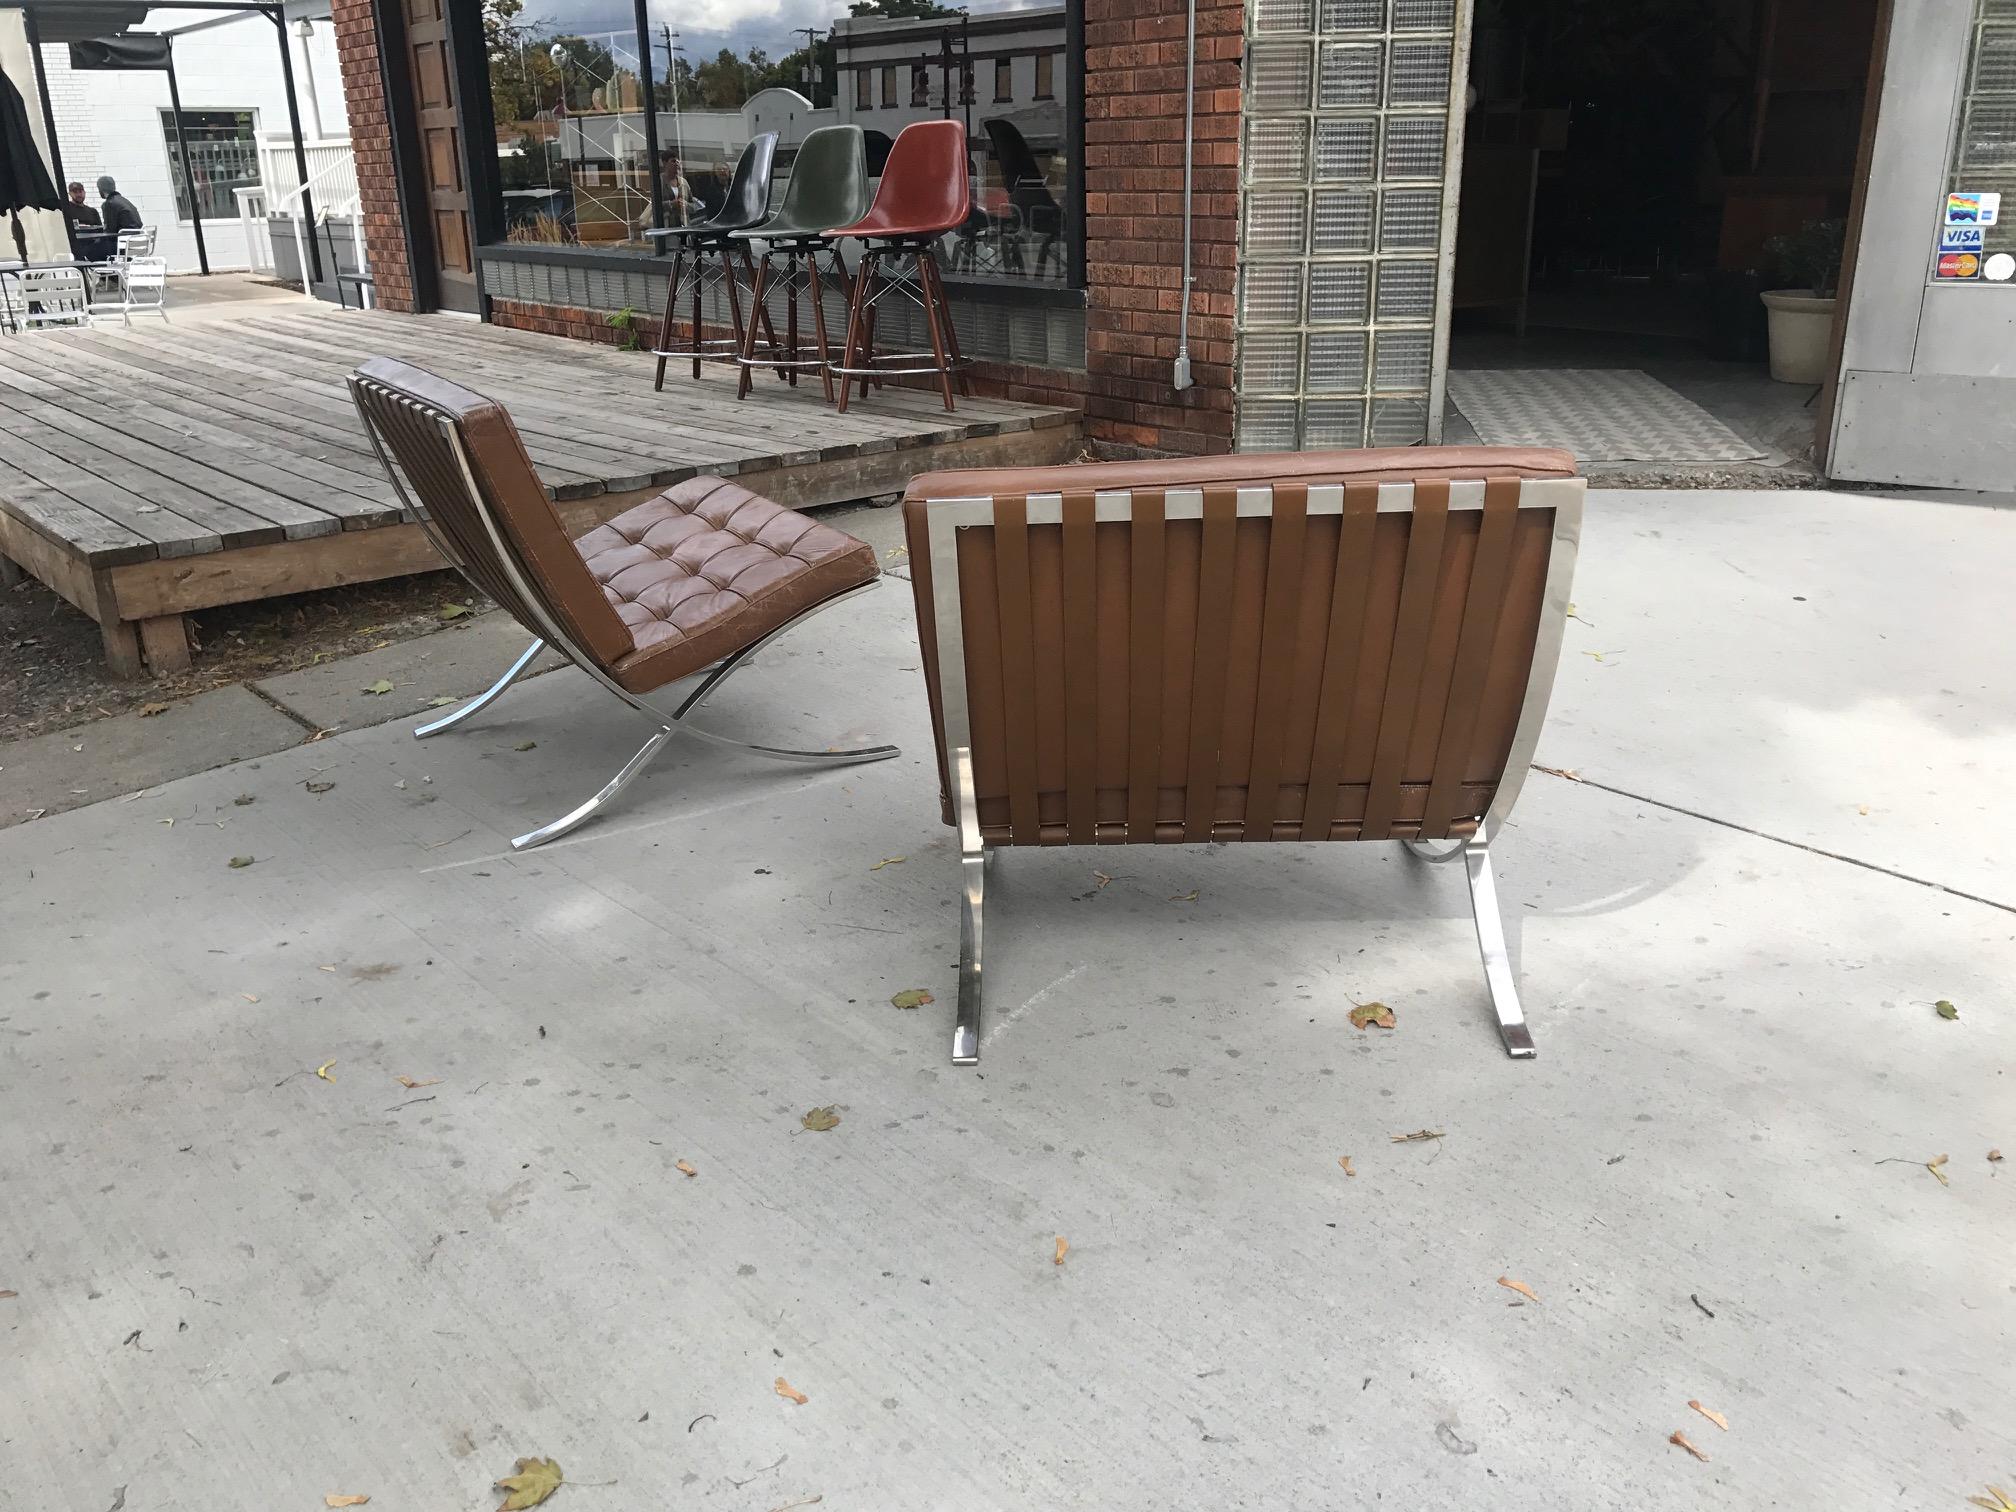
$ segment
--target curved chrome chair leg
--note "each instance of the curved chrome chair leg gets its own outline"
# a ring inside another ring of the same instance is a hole
[[[961,955],[957,1010],[952,1047],[952,1062],[956,1065],[973,1065],[979,1063],[982,1002],[982,927],[987,853],[980,836],[970,753],[965,746],[955,752],[957,795],[956,799],[961,849],[962,908],[961,915]]]
[[[527,670],[536,657],[545,647],[544,639],[535,639],[531,645],[491,688],[445,717],[416,728],[413,732],[415,739],[423,739],[452,727],[480,711],[494,701]]]
[[[593,817],[645,770],[678,731],[675,726],[668,724],[661,727],[609,782],[593,796],[561,818],[511,841],[513,850],[528,849],[562,836]]]
[[[1490,997],[1507,1052],[1514,1059],[1534,1058],[1538,1054],[1520,1003],[1510,962],[1489,854],[1489,835],[1481,824],[1475,837],[1440,853],[1428,849],[1423,841],[1407,841],[1410,852],[1428,862],[1439,863],[1463,857],[1473,912],[1473,917]]]

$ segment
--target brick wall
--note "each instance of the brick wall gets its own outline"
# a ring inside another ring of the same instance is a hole
[[[1182,130],[1185,12],[1184,0],[1084,0],[1088,286],[1088,428],[1095,439],[1153,450],[1192,453],[1229,451],[1232,443],[1233,304],[1236,275],[1240,86],[1243,4],[1198,0],[1193,178],[1193,300],[1189,319],[1194,388],[1179,394],[1170,386],[1181,303]]]
[[[332,0],[332,19],[341,65],[344,95],[349,119],[364,217],[364,239],[374,277],[376,302],[385,309],[407,311],[414,309],[414,292],[395,175],[393,147],[379,54],[373,0]]]
[[[1193,294],[1189,331],[1195,387],[1179,393],[1172,386],[1181,300],[1184,0],[1084,0],[1088,294],[1086,370],[1077,371],[982,363],[971,374],[977,391],[1038,402],[1084,404],[1090,436],[1111,450],[1198,453],[1230,451],[1233,433],[1233,305],[1236,274],[1240,84],[1243,8],[1239,0],[1199,0],[1193,200]],[[410,310],[412,295],[396,195],[370,0],[335,0],[334,11],[366,205],[366,237],[384,307]],[[501,323],[597,341],[618,339],[599,312],[497,299],[492,316]],[[639,326],[644,341],[655,341],[654,320]]]

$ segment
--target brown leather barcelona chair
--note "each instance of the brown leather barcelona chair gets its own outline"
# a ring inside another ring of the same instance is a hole
[[[975,1063],[980,1049],[982,912],[987,859],[998,846],[1395,840],[1431,861],[1464,860],[1489,992],[1510,1054],[1532,1056],[1498,913],[1488,849],[1516,799],[1540,731],[1559,656],[1584,493],[1569,453],[1541,449],[1443,447],[936,473],[914,479],[903,505],[946,820],[960,833],[964,904],[954,1063]]]
[[[492,688],[451,714],[414,730],[419,739],[447,730],[493,702],[551,645],[620,699],[654,718],[659,728],[606,785],[568,814],[511,842],[521,849],[559,837],[595,815],[643,771],[672,737],[681,731],[786,761],[833,764],[880,760],[899,754],[893,745],[826,751],[787,750],[730,740],[686,724],[689,715],[762,646],[834,603],[875,586],[879,569],[869,545],[716,477],[692,478],[570,540],[504,408],[485,397],[403,362],[375,357],[348,379],[353,399],[402,502],[448,561],[537,638]],[[646,697],[692,677],[697,683],[663,711]]]

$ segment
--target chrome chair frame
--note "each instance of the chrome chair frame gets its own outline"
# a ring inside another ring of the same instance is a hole
[[[1554,529],[1527,685],[1502,778],[1474,835],[1438,852],[1429,841],[1403,840],[1409,851],[1433,863],[1463,858],[1485,980],[1501,1037],[1510,1058],[1531,1060],[1537,1052],[1517,994],[1489,853],[1524,785],[1545,719],[1560,659],[1583,515],[1583,479],[1523,479],[1518,507],[1553,509]],[[972,766],[957,536],[960,529],[992,524],[995,501],[984,496],[930,500],[928,539],[946,759],[960,844],[961,876],[961,960],[951,1059],[954,1065],[977,1065],[981,1046],[983,920],[986,872],[996,850],[982,840]],[[1199,518],[1204,494],[1193,488],[1168,490],[1164,504],[1166,519]],[[1029,524],[1056,524],[1062,520],[1062,494],[1029,494],[1025,508]],[[1095,519],[1121,521],[1132,518],[1130,493],[1096,493]],[[1271,515],[1273,490],[1263,486],[1238,489],[1237,506],[1240,515]],[[1379,511],[1412,511],[1414,486],[1409,483],[1380,483]],[[1485,499],[1482,480],[1450,484],[1449,509],[1480,509]],[[1343,488],[1332,485],[1308,489],[1309,514],[1336,513],[1342,508]]]
[[[549,645],[625,703],[651,717],[659,726],[638,751],[592,796],[556,820],[512,839],[512,850],[529,849],[561,837],[597,815],[645,771],[674,735],[686,732],[711,743],[742,749],[773,759],[804,764],[845,765],[889,759],[900,753],[894,744],[817,752],[766,746],[725,737],[684,723],[733,673],[750,664],[757,651],[827,608],[879,586],[879,580],[844,591],[814,604],[773,631],[696,674],[701,682],[669,714],[612,679],[547,612],[541,595],[532,587],[477,483],[462,436],[453,421],[400,394],[374,385],[374,391],[435,424],[455,460],[459,477],[508,582],[536,617],[538,637],[491,688],[445,717],[414,729],[415,739],[424,739],[457,725],[494,702],[527,671],[539,653]],[[426,509],[408,492],[359,396],[366,382],[353,374],[347,381],[367,434],[408,515],[418,524],[443,558],[482,591]]]

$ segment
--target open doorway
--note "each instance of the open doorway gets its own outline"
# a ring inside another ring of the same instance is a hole
[[[1477,0],[1452,304],[1449,439],[1503,440],[1523,424],[1573,439],[1585,461],[1671,469],[1676,481],[1703,467],[1809,476],[1821,381],[1773,381],[1761,292],[1820,283],[1831,293],[1849,211],[1880,0]]]

